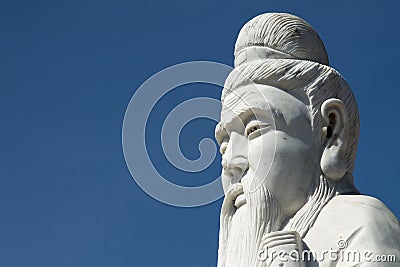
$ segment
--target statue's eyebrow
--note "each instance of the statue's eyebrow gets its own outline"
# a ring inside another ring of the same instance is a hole
[[[219,144],[220,144],[225,140],[229,138],[229,135],[227,130],[220,122],[216,125],[215,130],[215,137],[218,143]],[[239,111],[238,114],[231,118],[229,121],[225,122],[225,125],[229,125],[235,118],[239,118],[241,122],[245,122],[244,125],[246,122],[247,119],[253,115],[253,111],[252,113],[253,108],[246,108]]]
[[[241,110],[233,117],[228,121],[223,124],[228,125],[234,120],[237,118],[242,122],[243,126],[244,129],[251,119],[255,119],[263,113],[265,118],[265,114],[269,114],[269,112],[265,111],[263,108],[259,107],[249,107]],[[225,140],[229,138],[228,130],[219,122],[216,126],[215,129],[215,137],[219,145],[220,144]]]

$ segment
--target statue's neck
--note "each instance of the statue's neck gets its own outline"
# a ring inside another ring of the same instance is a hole
[[[353,194],[360,194],[360,193],[354,184],[354,179],[352,174],[348,173],[346,173],[344,177],[336,184],[336,195]]]

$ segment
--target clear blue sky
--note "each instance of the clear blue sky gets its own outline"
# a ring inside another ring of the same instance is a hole
[[[134,183],[124,162],[121,144],[121,127],[126,106],[138,86],[156,72],[174,64],[194,60],[210,60],[232,65],[234,41],[241,26],[255,15],[269,11],[286,11],[300,16],[310,22],[323,39],[330,57],[331,65],[342,73],[354,91],[358,101],[361,117],[361,136],[355,174],[356,183],[361,192],[380,198],[400,218],[398,159],[400,126],[398,114],[400,94],[399,77],[399,2],[395,1],[289,1],[282,0],[214,1],[118,1],[0,1],[1,52],[0,79],[2,133],[0,189],[0,266],[4,267],[173,266],[216,266],[216,258],[220,201],[198,208],[187,209],[168,206],[149,197]],[[220,87],[191,85],[172,92],[154,115],[154,140],[152,158],[157,162],[160,169],[178,183],[188,183],[188,175],[169,166],[157,146],[158,124],[174,105],[195,95],[203,95],[219,98]],[[183,132],[182,147],[188,157],[198,157],[196,140],[213,135],[213,121],[199,120],[187,125]],[[191,183],[200,185],[219,172],[218,160],[208,170],[189,178]]]

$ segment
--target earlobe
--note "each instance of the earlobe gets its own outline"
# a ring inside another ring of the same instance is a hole
[[[346,155],[348,139],[348,117],[346,108],[343,102],[339,99],[331,98],[324,102],[321,107],[321,116],[323,121],[324,149],[321,159],[320,166],[322,171],[326,177],[332,181],[339,181],[344,176],[347,171]]]

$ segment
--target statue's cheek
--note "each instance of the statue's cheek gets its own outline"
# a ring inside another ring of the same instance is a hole
[[[272,165],[275,153],[275,139],[274,132],[272,131],[265,134],[250,141],[249,140],[248,151],[249,172],[251,171],[253,180],[251,184],[252,189],[254,189],[260,185],[261,183],[265,183],[265,179],[266,179],[268,175]]]

